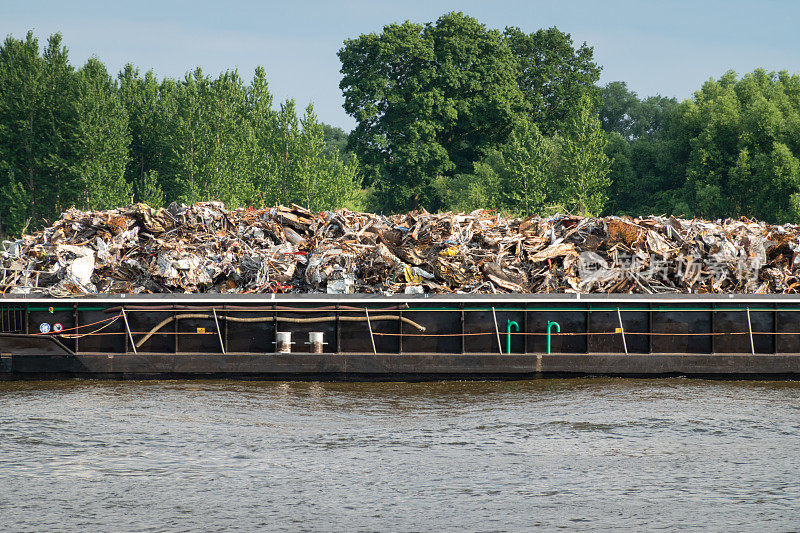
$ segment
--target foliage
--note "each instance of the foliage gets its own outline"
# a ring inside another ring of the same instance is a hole
[[[50,37],[42,55],[37,40],[30,31],[24,41],[8,37],[0,48],[0,192],[0,229],[5,233],[18,232],[28,219],[53,218],[63,207],[72,203],[81,190],[76,186],[75,165],[77,157],[75,143],[77,87],[74,71],[68,62],[66,49],[61,45],[61,37],[58,33]]]
[[[327,156],[331,156],[335,154],[342,158],[348,157],[351,153],[347,151],[348,133],[341,128],[322,123],[321,123],[324,139],[324,154]]]
[[[441,17],[435,24],[420,25],[408,22],[386,26],[380,35],[370,34],[346,41],[339,53],[343,77],[340,85],[345,95],[345,110],[356,118],[358,125],[351,135],[349,145],[371,171],[378,190],[385,191],[385,207],[393,211],[424,206],[435,209],[440,204],[431,178],[470,170],[482,151],[503,141],[508,134],[515,115],[521,107],[521,94],[516,85],[513,59],[499,31],[487,29],[476,20],[459,13],[451,13]]]
[[[681,106],[677,133],[688,140],[688,155],[686,163],[686,184],[687,196],[699,214],[711,217],[739,216],[746,214],[770,221],[800,221],[792,206],[792,195],[800,194],[800,174],[797,166],[800,147],[800,76],[790,76],[786,73],[769,73],[759,69],[737,80],[735,73],[729,72],[718,80],[706,82],[694,98]]]
[[[311,105],[299,117],[293,100],[284,101],[275,111],[264,68],[258,67],[249,85],[245,85],[236,71],[227,71],[214,80],[197,69],[180,81],[166,80],[157,86],[149,73],[142,79],[136,70],[129,66],[120,75],[131,115],[131,123],[140,124],[144,133],[152,123],[159,133],[159,141],[134,136],[134,145],[140,152],[132,158],[138,174],[156,171],[157,183],[148,178],[152,187],[163,190],[165,195],[188,203],[206,199],[220,200],[232,207],[281,203],[298,203],[313,209],[330,209],[351,203],[360,186],[361,172],[357,161],[349,158],[345,161],[326,150],[323,125],[319,123]]]
[[[771,73],[758,69],[740,78],[733,72],[728,72],[719,79],[706,82],[693,98],[679,104],[672,99],[651,97],[641,101],[620,82],[609,84],[601,92],[604,102],[601,112],[604,127],[611,135],[606,153],[612,160],[612,182],[609,212],[637,214],[661,213],[712,218],[751,216],[771,222],[800,222],[800,215],[796,207],[800,198],[800,77],[783,72]]]
[[[297,203],[316,211],[342,207],[397,211],[416,208],[466,210],[486,208],[522,215],[562,210],[587,214],[667,214],[715,218],[749,216],[772,222],[800,222],[800,76],[758,69],[739,78],[733,71],[706,83],[686,102],[657,95],[641,99],[621,81],[595,87],[601,68],[594,63],[592,47],[573,45],[570,35],[551,27],[528,34],[517,28],[491,29],[461,13],[447,13],[431,24],[399,23],[346,41],[340,52],[344,109],[358,121],[352,134],[320,122],[311,104],[299,112],[293,99],[275,103],[262,67],[246,83],[235,69],[213,77],[196,68],[181,79],[160,78],[127,64],[115,79],[96,57],[74,69],[59,34],[52,35],[42,49],[31,32],[24,39],[6,38],[0,47],[0,234],[36,228],[69,207],[103,209],[141,200],[157,207],[175,201],[221,200],[234,207]]]
[[[158,172],[154,170],[147,171],[140,177],[137,176],[134,182],[135,201],[144,203],[153,208],[158,208],[164,206],[164,194],[159,183],[158,176]]]
[[[797,210],[800,195],[800,77],[783,72],[777,73],[757,69],[739,79],[735,72],[728,72],[717,80],[708,80],[692,98],[679,104],[672,99],[653,97],[640,100],[620,82],[609,84],[601,92],[604,102],[601,112],[604,128],[612,135],[606,152],[612,160],[613,183],[608,211],[641,214],[650,212],[713,218],[749,216],[772,222],[800,222],[800,214]]]
[[[403,210],[423,206],[435,210],[446,204],[440,184],[456,176],[468,174],[489,152],[506,143],[518,124],[533,117],[535,125],[550,135],[562,130],[574,105],[584,97],[596,100],[595,84],[600,70],[592,61],[592,49],[584,45],[576,51],[569,36],[553,28],[527,35],[517,28],[509,28],[504,32],[487,28],[476,20],[461,13],[447,13],[434,23],[416,24],[408,22],[385,26],[380,34],[371,33],[346,41],[339,53],[343,77],[340,85],[345,97],[345,110],[359,122],[348,143],[368,169],[375,187],[383,196],[385,210]]]
[[[670,213],[683,216],[692,215],[684,199],[685,171],[678,162],[682,157],[679,150],[680,144],[674,133],[679,103],[673,98],[668,98],[657,95],[640,100],[634,92],[628,90],[625,82],[611,82],[600,90],[602,101],[600,116],[603,129],[609,134],[605,152],[611,161],[609,199],[606,204],[605,213],[637,215]]]
[[[602,68],[593,62],[593,48],[584,43],[578,49],[574,48],[571,36],[555,28],[541,29],[528,35],[518,28],[512,27],[505,30],[505,40],[514,56],[517,67],[517,81],[523,93],[527,112],[544,135],[563,133],[576,109],[580,107],[582,99],[588,98],[593,112],[600,100],[596,85]]]
[[[59,34],[52,36],[42,54],[31,32],[24,41],[8,37],[0,48],[0,233],[17,233],[31,220],[34,228],[71,206],[92,209],[113,208],[136,200],[159,206],[174,200],[190,203],[202,200],[220,200],[233,207],[297,202],[316,210],[361,205],[361,168],[357,159],[330,149],[325,139],[325,126],[319,123],[311,105],[300,118],[291,99],[275,110],[263,68],[258,67],[250,84],[245,84],[235,69],[213,78],[196,69],[180,80],[157,80],[152,72],[141,73],[132,65],[126,65],[115,81],[96,57],[77,70],[70,65]],[[340,130],[336,134],[341,145],[346,134]]]
[[[548,196],[548,181],[550,181],[551,149],[535,124],[529,121],[520,125],[512,134],[508,142],[499,150],[503,163],[503,170],[500,180],[502,204],[505,209],[522,214],[526,216],[541,211]]]
[[[547,212],[568,210],[589,214],[598,214],[607,198],[606,193],[609,182],[608,176],[610,163],[604,152],[606,137],[599,127],[599,119],[591,110],[591,104],[587,96],[581,106],[580,110],[567,124],[565,134],[545,137],[531,120],[519,123],[507,142],[496,149],[489,151],[482,161],[475,163],[473,173],[459,174],[450,179],[441,179],[438,185],[442,192],[448,209],[468,211],[479,208],[490,208],[521,216]]]
[[[74,138],[76,153],[73,173],[79,178],[77,189],[84,197],[76,202],[80,207],[92,209],[107,209],[130,203],[133,194],[131,184],[125,180],[124,173],[128,158],[128,148],[130,141],[128,130],[128,116],[119,96],[116,85],[101,62],[92,57],[77,73],[78,97],[75,103],[76,115]]]
[[[562,173],[560,177],[559,197],[562,205],[581,214],[596,216],[600,214],[607,199],[607,189],[611,182],[609,176],[610,162],[604,151],[607,141],[606,136],[600,129],[600,119],[593,111],[593,104],[588,96],[583,96],[577,110],[567,123],[562,152]]]

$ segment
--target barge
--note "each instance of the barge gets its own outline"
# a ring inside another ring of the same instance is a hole
[[[361,295],[293,294],[247,295],[137,295],[130,294],[72,298],[8,297],[0,300],[0,380],[45,379],[83,377],[121,379],[174,378],[230,378],[290,380],[366,380],[519,379],[560,376],[694,376],[701,377],[795,379],[800,375],[800,297],[789,295],[610,295],[599,294],[505,295]]]

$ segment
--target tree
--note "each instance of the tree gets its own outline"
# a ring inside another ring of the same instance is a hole
[[[475,163],[473,173],[458,174],[450,178],[442,178],[436,183],[448,209],[460,211],[471,211],[475,209],[495,209],[512,214],[525,216],[543,212],[549,204],[561,201],[556,184],[561,171],[560,154],[562,139],[544,137],[531,120],[519,123],[506,143],[495,149],[490,149],[482,160]]]
[[[17,232],[33,214],[36,203],[33,194],[46,154],[46,142],[40,131],[43,127],[44,116],[43,94],[44,62],[40,56],[38,42],[33,36],[29,31],[24,42],[8,36],[0,49],[0,192],[0,228],[4,232]]]
[[[361,173],[358,162],[350,157],[345,162],[335,153],[326,152],[323,128],[310,105],[302,117],[298,117],[294,101],[286,100],[276,112],[263,67],[258,67],[250,84],[246,86],[236,71],[225,72],[213,79],[197,69],[180,81],[165,79],[159,85],[149,72],[143,80],[132,66],[127,66],[120,75],[120,92],[132,115],[131,121],[134,143],[132,158],[135,171],[131,173],[137,198],[152,204],[162,204],[166,198],[190,202],[205,200],[220,200],[233,207],[241,206],[298,203],[314,209],[330,209],[343,205],[354,205],[355,192],[360,188]],[[147,135],[147,130],[157,132],[156,140]]]
[[[153,208],[158,208],[164,206],[164,194],[159,183],[157,171],[152,170],[147,172],[142,177],[137,177],[134,183],[135,198],[137,202],[141,202],[146,204]]]
[[[128,116],[119,96],[116,85],[101,62],[92,57],[77,73],[79,96],[76,103],[76,113],[77,121],[74,140],[76,148],[74,171],[79,180],[79,189],[84,197],[77,204],[88,209],[107,209],[130,203],[132,196],[132,184],[126,182],[124,174],[128,158],[128,148],[130,141],[128,130]]]
[[[677,100],[658,95],[640,100],[635,92],[628,90],[626,84],[618,81],[609,83],[600,90],[601,100],[600,117],[602,126],[609,136],[605,152],[611,162],[609,198],[604,212],[611,214],[643,215],[676,212],[678,205],[683,215],[685,172],[677,153],[674,128],[678,105]]]
[[[81,193],[74,170],[75,150],[76,105],[78,93],[74,70],[69,64],[67,50],[62,45],[61,34],[54,34],[49,38],[44,53],[40,55],[38,42],[30,31],[24,41],[8,37],[0,48],[0,192],[0,222],[3,231],[12,233],[20,230],[27,220],[31,220],[34,228],[40,226],[45,218],[52,218],[64,209]]]
[[[353,155],[342,156],[325,142],[325,126],[318,121],[311,105],[299,119],[292,99],[275,111],[263,67],[257,68],[251,83],[246,86],[235,69],[210,78],[198,68],[180,80],[165,78],[159,81],[150,70],[142,76],[133,65],[127,64],[114,81],[100,60],[94,57],[76,71],[70,64],[59,34],[51,36],[43,52],[30,32],[23,41],[8,37],[0,47],[0,233],[15,233],[27,226],[34,230],[69,207],[104,209],[125,205],[133,199],[157,206],[176,200],[189,203],[217,199],[233,207],[298,202],[317,210],[360,205],[362,173],[360,164]],[[332,132],[341,145],[347,135],[340,130]]]
[[[576,113],[570,118],[566,128],[568,134],[564,137],[562,151],[563,173],[560,179],[559,195],[563,206],[582,214],[597,215],[601,212],[607,199],[607,189],[611,182],[609,178],[610,162],[605,154],[606,136],[600,129],[600,120],[593,110],[594,105],[588,96],[583,96]]]
[[[307,106],[304,116],[297,118],[294,100],[290,100],[281,105],[281,109],[277,116],[277,124],[274,151],[276,158],[276,174],[272,182],[275,186],[272,190],[275,202],[287,204],[292,203],[302,204],[312,211],[331,209],[347,205],[353,206],[356,199],[356,192],[360,187],[361,177],[357,161],[350,158],[346,160],[340,159],[337,153],[326,154],[323,128],[317,118],[312,105]]]
[[[519,125],[512,134],[508,143],[501,147],[500,152],[503,156],[504,168],[502,175],[502,195],[504,207],[508,210],[527,216],[541,211],[548,196],[548,183],[551,179],[551,148],[539,131],[538,127],[530,121]]]
[[[617,131],[613,131],[607,134],[607,143],[605,149],[605,153],[609,160],[609,175],[611,182],[609,189],[609,198],[605,208],[606,213],[615,214],[622,214],[637,210],[642,203],[647,203],[639,195],[640,193],[638,179],[632,159],[631,143]]]
[[[255,192],[251,171],[252,155],[256,142],[250,122],[250,102],[246,88],[236,71],[227,71],[214,80],[197,69],[178,84],[166,85],[161,105],[162,111],[161,120],[170,124],[164,129],[172,153],[167,168],[173,185],[167,189],[176,197],[188,203],[211,199],[218,200],[235,207],[252,203]]]
[[[250,204],[265,205],[274,201],[273,194],[273,180],[276,172],[277,162],[275,140],[277,136],[278,121],[276,112],[273,108],[273,97],[269,90],[265,68],[258,66],[255,71],[254,76],[246,92],[246,99],[248,111],[248,121],[252,142],[252,146],[247,157],[254,190]]]
[[[797,165],[800,148],[797,138],[800,133],[800,76],[783,73],[771,73],[758,69],[740,79],[730,70],[718,80],[708,80],[693,98],[680,106],[676,127],[676,135],[685,145],[686,196],[698,215],[710,217],[756,216],[770,222],[798,222],[793,206],[793,195],[800,194]]]
[[[330,156],[335,153],[340,157],[344,158],[350,153],[347,151],[348,133],[341,128],[322,123],[321,124],[323,131],[325,148],[324,152],[326,156]]]
[[[343,77],[340,85],[345,97],[345,110],[359,122],[350,136],[348,145],[368,168],[376,188],[384,194],[385,208],[392,210],[414,208],[424,205],[431,209],[439,208],[440,201],[433,183],[437,176],[469,172],[485,150],[506,141],[523,106],[522,95],[517,85],[514,59],[500,32],[487,29],[476,20],[459,13],[448,13],[434,22],[423,25],[408,23],[387,25],[381,34],[368,34],[346,41],[339,53]]]
[[[301,159],[296,155],[300,153],[301,138],[300,122],[296,113],[296,106],[294,100],[290,99],[281,104],[276,119],[275,133],[269,149],[273,155],[274,161],[274,173],[269,183],[269,190],[266,195],[267,202],[275,202],[285,204],[291,203],[297,198],[296,191],[301,171]]]
[[[128,115],[128,131],[130,135],[129,160],[126,166],[126,181],[130,183],[142,182],[147,174],[153,171],[156,175],[160,172],[165,175],[167,161],[171,156],[171,150],[168,144],[169,133],[166,128],[170,122],[165,121],[161,105],[161,99],[164,93],[154,73],[150,70],[141,78],[139,71],[131,64],[126,64],[118,76],[119,96]]]
[[[632,129],[640,102],[635,92],[627,90],[627,85],[623,80],[609,83],[600,90],[600,98],[602,103],[600,109],[600,119],[603,130],[609,133],[616,133],[624,139],[629,139],[632,135]]]
[[[584,97],[597,105],[597,80],[601,69],[592,61],[593,51],[585,43],[575,50],[570,36],[553,27],[527,35],[518,28],[508,28],[503,32],[487,28],[476,20],[461,13],[446,13],[434,23],[420,24],[404,23],[385,26],[380,34],[371,33],[346,41],[339,53],[343,77],[340,85],[345,97],[345,109],[359,123],[349,137],[349,145],[368,169],[372,184],[385,201],[379,208],[401,210],[423,206],[435,210],[444,205],[441,184],[458,175],[469,175],[489,152],[506,143],[518,123],[531,119],[545,137],[563,133],[572,111]]]
[[[563,132],[568,125],[571,116],[585,98],[591,103],[592,111],[596,110],[599,103],[599,95],[596,85],[602,68],[593,62],[593,49],[584,42],[578,49],[574,48],[570,34],[564,33],[556,28],[542,29],[528,35],[518,28],[510,27],[505,29],[505,39],[515,58],[518,85],[524,96],[526,109],[543,134],[548,136]]]
[[[642,139],[647,138],[655,140],[663,140],[671,127],[679,104],[675,98],[664,97],[660,95],[644,98],[632,108],[631,122],[629,130],[629,137],[633,139]]]

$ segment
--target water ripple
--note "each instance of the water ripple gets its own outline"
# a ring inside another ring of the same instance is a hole
[[[86,381],[0,383],[0,529],[5,530],[279,530],[304,531],[445,530],[517,531],[534,528],[596,530],[646,529],[722,531],[733,530],[795,530],[800,522],[800,485],[796,482],[800,461],[800,382],[578,379],[519,382],[363,383],[288,383],[209,381],[98,382]]]

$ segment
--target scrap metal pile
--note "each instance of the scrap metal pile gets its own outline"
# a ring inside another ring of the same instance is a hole
[[[800,227],[793,225],[776,226],[744,219],[715,222],[659,217],[635,218],[588,218],[566,215],[548,217],[508,218],[484,209],[467,214],[417,212],[391,216],[338,210],[315,214],[298,206],[228,210],[218,201],[189,206],[174,204],[157,211],[143,204],[108,211],[88,212],[70,209],[48,229],[5,243],[0,254],[2,294],[42,294],[58,296],[93,293],[272,293],[276,292],[381,293],[507,293],[598,292],[615,293],[796,293],[800,284]]]

